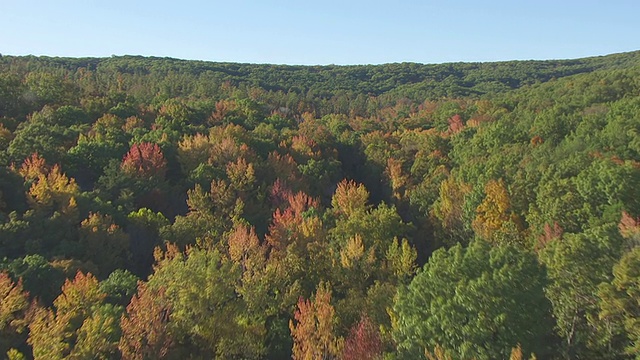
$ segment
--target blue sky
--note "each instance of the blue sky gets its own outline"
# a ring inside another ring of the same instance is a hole
[[[0,53],[9,55],[88,56],[134,55],[157,56],[215,61],[287,64],[374,64],[400,62],[432,63],[529,59],[562,59],[601,55],[640,49],[640,0],[571,1],[555,0],[414,1],[342,0],[309,1],[269,0],[257,1],[237,0],[233,1],[61,0],[0,0]]]

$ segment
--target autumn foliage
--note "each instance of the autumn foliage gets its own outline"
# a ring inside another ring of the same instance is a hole
[[[46,210],[56,210],[68,213],[76,207],[76,197],[79,193],[80,189],[73,178],[68,178],[61,170],[57,164],[47,173],[40,173],[29,189],[29,196],[28,200],[32,203],[35,208]]]
[[[341,360],[369,360],[382,359],[383,344],[378,330],[375,325],[368,316],[364,315],[350,330],[349,334],[345,341]]]
[[[27,292],[23,288],[21,280],[14,282],[6,272],[0,272],[0,353],[4,353],[12,347],[20,344],[21,340],[26,337],[26,332],[28,323],[27,314],[29,306],[29,297]]]
[[[97,279],[90,273],[78,272],[73,280],[67,279],[62,288],[62,293],[55,299],[53,309],[45,308],[35,305],[32,311],[33,318],[29,326],[30,330],[28,342],[32,346],[35,359],[55,359],[67,357],[79,357],[88,356],[88,353],[97,354],[114,352],[117,339],[117,334],[108,327],[96,327],[95,319],[100,316],[98,310],[106,295],[99,288]],[[97,345],[101,343],[101,348]]]
[[[352,216],[361,211],[363,211],[367,208],[367,204],[369,196],[369,193],[365,187],[361,184],[357,184],[352,180],[347,181],[346,179],[339,183],[332,199],[332,205],[335,212],[346,217]]]
[[[121,164],[121,169],[128,174],[143,178],[148,178],[155,177],[161,179],[165,177],[167,164],[162,151],[158,145],[152,143],[145,142],[132,145],[129,151],[124,157]]]
[[[291,321],[289,325],[294,342],[292,358],[296,360],[333,359],[338,358],[342,344],[341,340],[335,337],[335,311],[331,303],[331,290],[327,284],[321,284],[318,288],[313,301],[307,300],[300,298],[297,305],[297,309],[294,315],[295,322]]]
[[[126,314],[121,318],[122,336],[118,346],[122,354],[122,359],[133,360],[139,360],[155,358],[160,359],[167,355],[174,341],[167,328],[171,312],[171,307],[164,294],[164,290],[154,290],[147,287],[143,282],[138,285],[138,292],[127,307]]]
[[[47,174],[49,172],[49,168],[46,163],[45,159],[36,152],[26,159],[25,160],[19,170],[19,174],[26,180],[32,181],[36,179],[41,175]]]
[[[506,231],[505,226],[512,225],[516,231],[520,229],[520,221],[511,208],[510,196],[503,180],[490,180],[485,187],[485,198],[476,210],[477,215],[472,224],[473,227],[477,234],[488,241],[493,241],[495,235],[501,231]]]
[[[533,351],[542,359],[628,359],[637,355],[640,323],[637,286],[640,237],[640,52],[588,59],[428,65],[410,63],[352,66],[286,66],[199,62],[165,58],[121,57],[90,59],[0,56],[0,358],[19,359],[324,359],[402,359],[509,358],[525,358]]]

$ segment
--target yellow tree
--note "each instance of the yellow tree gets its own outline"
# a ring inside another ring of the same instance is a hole
[[[472,188],[470,185],[458,180],[454,176],[450,176],[440,183],[439,192],[439,196],[434,204],[433,209],[430,214],[436,225],[436,229],[439,233],[437,237],[452,245],[457,242],[463,242],[468,241],[469,235],[468,223],[465,222],[465,216],[464,207],[467,195],[471,192]]]
[[[75,197],[80,193],[80,189],[73,178],[69,178],[62,173],[58,165],[55,165],[48,174],[39,174],[37,178],[30,188],[28,196],[28,200],[33,207],[37,209],[60,211],[65,214],[76,209],[76,204]]]
[[[55,310],[41,307],[36,307],[33,312],[33,317],[29,326],[30,331],[28,341],[33,349],[33,355],[35,359],[92,358],[104,358],[108,356],[112,356],[115,351],[119,333],[117,326],[118,311],[103,311],[110,305],[104,305],[105,294],[99,289],[98,280],[92,275],[79,272],[73,280],[66,280],[62,288],[62,293],[54,301]]]
[[[397,160],[393,158],[389,158],[387,162],[387,166],[385,172],[389,180],[392,189],[393,197],[398,200],[403,198],[405,189],[409,182],[409,176],[403,172],[403,165],[402,160]]]
[[[335,213],[348,217],[352,216],[360,212],[364,212],[368,208],[367,204],[369,197],[369,193],[363,184],[357,184],[352,180],[345,180],[347,179],[341,181],[338,185],[331,202]]]
[[[340,250],[341,265],[346,268],[351,268],[362,258],[365,253],[364,245],[362,241],[362,237],[358,234],[348,239],[346,246]],[[375,256],[371,256],[375,260]]]
[[[207,163],[214,145],[210,140],[208,136],[199,133],[194,135],[185,135],[178,145],[178,158],[184,173],[188,174],[195,169],[201,164]]]
[[[473,222],[472,226],[477,235],[486,240],[492,242],[496,242],[505,236],[513,238],[518,236],[521,227],[519,219],[511,209],[510,197],[503,180],[490,180],[485,187],[485,197],[476,210],[476,217]]]
[[[5,354],[9,348],[18,346],[22,342],[27,323],[26,317],[26,313],[29,306],[28,293],[23,289],[21,281],[14,283],[7,273],[3,272],[0,275],[0,354]]]
[[[9,129],[5,128],[3,124],[0,124],[0,147],[5,148],[7,148],[9,144],[13,137],[12,133]]]
[[[51,309],[40,307],[36,307],[31,314],[32,318],[29,325],[30,331],[29,333],[28,344],[32,346],[33,356],[35,360],[42,359],[61,360],[68,351],[68,344],[64,342],[64,325],[60,322],[56,321],[55,313]]]
[[[233,230],[227,236],[228,249],[230,260],[241,267],[242,273],[241,279],[236,286],[236,291],[240,294],[246,302],[249,311],[255,310],[259,317],[266,317],[272,305],[269,300],[269,293],[274,289],[270,286],[264,286],[265,282],[277,280],[272,276],[266,272],[267,259],[266,246],[261,245],[254,227],[250,227],[242,223],[236,223]]]
[[[250,191],[253,187],[256,180],[254,167],[252,163],[247,163],[244,158],[240,158],[235,162],[231,162],[226,165],[226,172],[228,177],[231,184],[235,190],[241,193],[246,193]]]

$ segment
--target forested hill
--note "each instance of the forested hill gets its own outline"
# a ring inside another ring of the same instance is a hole
[[[255,64],[223,63],[181,60],[166,58],[131,56],[116,56],[109,58],[77,58],[23,57],[5,56],[0,59],[0,65],[4,70],[18,73],[44,69],[48,71],[63,70],[75,75],[79,70],[93,72],[101,76],[122,78],[126,91],[137,91],[133,88],[143,76],[150,90],[158,90],[165,86],[170,86],[173,96],[183,96],[212,91],[211,87],[227,82],[236,86],[256,87],[269,91],[293,92],[306,95],[325,98],[343,94],[355,95],[360,94],[378,96],[389,92],[418,101],[443,97],[476,96],[515,89],[522,86],[592,71],[628,68],[640,65],[640,51],[605,56],[571,60],[519,61],[484,63],[453,63],[430,65],[411,63],[399,63],[379,65],[334,66],[298,66]],[[168,80],[173,84],[165,84]]]
[[[523,359],[534,353],[539,359],[639,359],[640,344],[640,51],[586,59],[438,65],[400,64],[356,66],[289,66],[234,64],[137,57],[86,59],[0,56],[0,358],[19,359],[458,359]]]

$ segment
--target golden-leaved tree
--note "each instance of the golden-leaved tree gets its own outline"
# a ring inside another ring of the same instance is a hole
[[[294,315],[295,321],[291,321],[289,325],[294,342],[292,356],[296,360],[335,359],[340,355],[343,344],[343,340],[335,335],[335,326],[336,322],[335,311],[331,303],[331,293],[330,286],[325,283],[321,283],[318,287],[313,301],[307,300],[300,298],[297,305],[297,309]]]
[[[54,301],[54,309],[44,308],[37,305],[33,311],[33,317],[29,325],[30,332],[28,342],[32,346],[34,359],[93,358],[107,358],[117,353],[117,346],[120,335],[120,328],[118,322],[121,313],[120,309],[104,302],[106,294],[101,291],[97,279],[92,275],[79,272],[73,280],[66,280],[62,288],[62,293]]]
[[[5,354],[9,349],[20,345],[26,337],[26,332],[27,322],[26,315],[29,305],[28,293],[23,288],[21,280],[14,282],[6,272],[0,272],[0,354]]]
[[[486,196],[476,210],[476,217],[473,222],[472,226],[477,235],[486,240],[493,243],[498,242],[517,242],[522,227],[521,222],[517,215],[512,211],[509,193],[503,180],[490,180],[485,187],[485,192]]]

